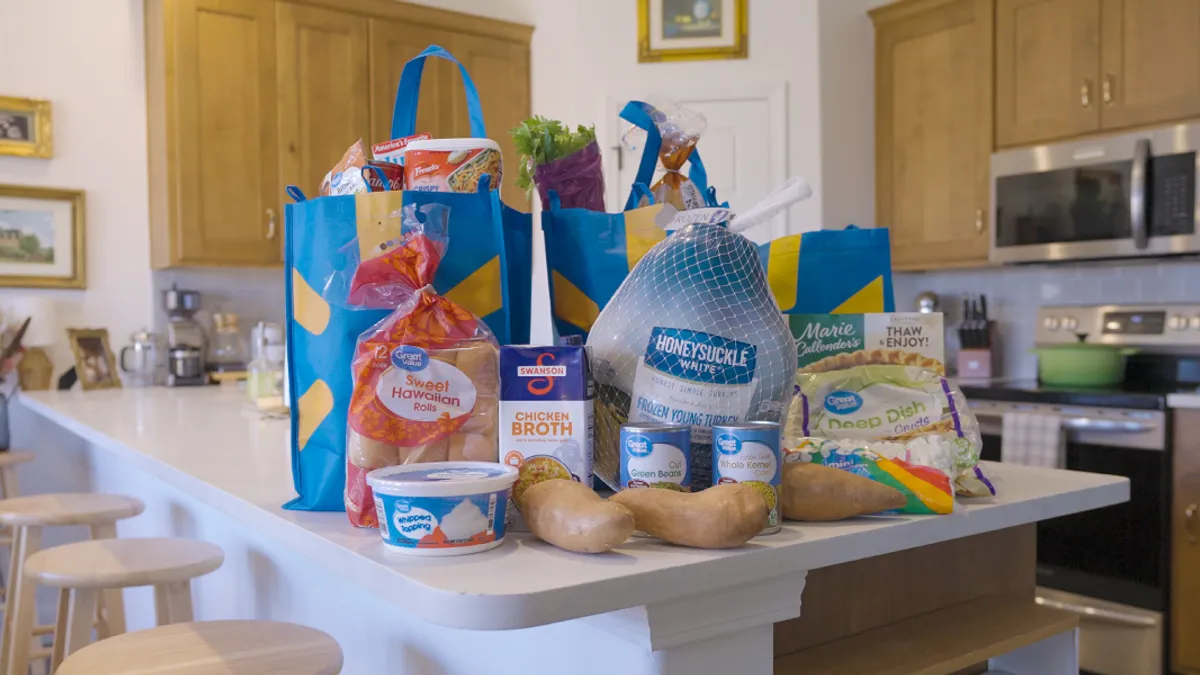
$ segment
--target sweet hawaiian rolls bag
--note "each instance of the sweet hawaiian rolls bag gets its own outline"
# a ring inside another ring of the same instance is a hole
[[[348,415],[346,507],[351,524],[361,527],[378,527],[373,494],[365,479],[367,471],[399,464],[466,459],[484,461],[497,461],[496,425],[498,393],[498,344],[482,320],[455,303],[435,293],[431,285],[439,261],[445,255],[447,207],[428,205],[419,210],[411,204],[404,209],[405,233],[383,253],[358,266],[351,282],[351,301],[365,307],[394,306],[393,312],[360,336],[352,361],[353,388]]]

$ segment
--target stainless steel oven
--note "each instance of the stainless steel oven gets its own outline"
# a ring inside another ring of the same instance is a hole
[[[1124,476],[1131,481],[1131,499],[1127,503],[1038,523],[1038,602],[1080,615],[1080,664],[1084,671],[1101,675],[1162,675],[1165,638],[1164,618],[1168,601],[1168,537],[1169,479],[1168,424],[1164,410],[971,399],[983,436],[983,458],[1000,462],[1001,420],[1006,411],[1050,412],[1061,416],[1068,438],[1065,455],[1066,469]]]
[[[1200,254],[1200,209],[1196,197],[1200,187],[1199,153],[1200,147],[1200,124],[1183,124],[1144,131],[994,153],[991,163],[992,188],[991,195],[992,234],[990,260],[999,263],[1037,262],[1189,254]]]

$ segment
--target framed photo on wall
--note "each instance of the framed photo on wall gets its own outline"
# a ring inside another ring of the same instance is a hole
[[[51,106],[50,101],[0,96],[0,155],[11,155],[25,157],[50,158],[53,153],[51,122]]]
[[[68,338],[76,363],[76,374],[83,390],[88,391],[98,389],[121,388],[121,383],[117,369],[117,362],[110,346],[107,329],[68,329]]]
[[[651,62],[748,58],[748,0],[638,0],[639,62]]]
[[[85,200],[83,191],[21,186],[0,185],[0,287],[85,288]]]

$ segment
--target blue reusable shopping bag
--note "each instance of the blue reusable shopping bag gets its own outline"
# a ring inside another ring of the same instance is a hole
[[[555,328],[560,336],[586,336],[599,314],[636,263],[656,244],[666,238],[666,233],[654,222],[663,205],[655,203],[648,189],[658,162],[662,139],[644,103],[634,101],[627,104],[619,116],[646,131],[647,137],[635,181],[623,212],[612,214],[578,208],[562,209],[553,190],[541,216],[550,282],[551,305]],[[706,171],[698,150],[694,148],[689,158],[689,177],[704,196],[709,206],[716,206],[715,190],[708,188]],[[638,208],[638,204],[644,200],[650,205]]]
[[[419,192],[380,192],[306,199],[290,188],[289,193],[301,200],[286,207],[286,241],[289,383],[293,398],[291,419],[293,480],[299,497],[284,506],[296,510],[335,511],[344,509],[346,417],[353,386],[350,364],[359,335],[389,314],[388,310],[369,310],[346,307],[344,285],[329,282],[352,269],[358,258],[358,238],[365,221],[400,210],[403,205],[441,204],[449,207],[449,245],[436,273],[434,288],[441,294],[482,318],[501,343],[527,343],[529,339],[532,259],[532,218],[503,204],[485,176],[477,193]],[[405,65],[397,91],[391,137],[398,138],[414,134],[419,91],[425,58],[433,56],[458,64],[464,84],[472,137],[487,138],[478,93],[466,69],[443,48],[432,45]]]
[[[889,231],[885,228],[861,229],[853,226],[840,230],[823,230],[784,236],[759,246],[759,253],[771,288],[782,312],[786,314],[857,314],[895,311],[892,280]]]

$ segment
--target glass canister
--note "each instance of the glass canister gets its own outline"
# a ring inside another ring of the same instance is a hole
[[[232,313],[217,313],[213,315],[214,333],[211,345],[210,362],[217,372],[242,371],[247,369],[247,356],[245,344],[239,328],[239,315]]]

